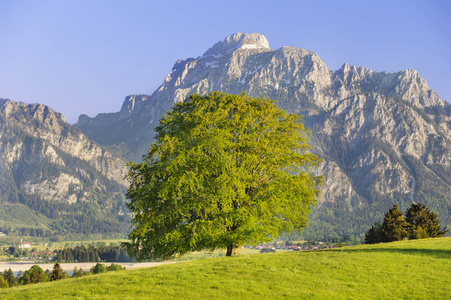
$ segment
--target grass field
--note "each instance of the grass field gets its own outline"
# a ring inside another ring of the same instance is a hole
[[[165,299],[169,298],[188,299],[221,299],[225,298],[254,299],[260,298],[327,299],[451,299],[451,238],[442,238],[371,245],[364,245],[320,251],[302,252],[290,252],[243,256],[231,258],[225,257],[193,260],[153,268],[118,272],[32,285],[0,290],[0,299],[59,299],[70,298],[93,299]]]

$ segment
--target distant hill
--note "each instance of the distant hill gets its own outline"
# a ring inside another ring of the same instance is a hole
[[[450,213],[451,205],[451,105],[441,99],[415,70],[406,70],[395,73],[375,72],[369,69],[345,64],[337,71],[330,70],[317,54],[300,48],[288,47],[272,50],[264,35],[236,33],[215,44],[201,56],[177,61],[161,86],[151,95],[131,96],[127,97],[120,112],[113,114],[101,114],[93,118],[82,115],[76,125],[89,137],[129,160],[139,161],[151,144],[158,119],[176,102],[182,101],[192,93],[206,94],[213,90],[237,94],[245,92],[253,96],[264,96],[277,100],[278,104],[288,112],[304,115],[306,124],[311,127],[313,152],[323,158],[323,163],[317,172],[324,175],[325,181],[319,205],[310,216],[311,224],[304,236],[313,239],[332,239],[345,236],[350,239],[358,238],[396,202],[403,211],[413,202],[425,203],[437,213],[443,225],[451,225]]]
[[[128,212],[125,206],[125,196],[126,184],[124,177],[127,171],[125,162],[90,140],[77,128],[66,123],[63,116],[44,105],[20,103],[5,99],[0,100],[0,231],[10,234],[53,237],[60,236],[85,236],[93,234],[112,236],[123,236],[128,228]]]

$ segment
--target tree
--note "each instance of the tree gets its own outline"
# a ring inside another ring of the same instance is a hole
[[[372,244],[379,243],[383,242],[383,236],[382,227],[382,223],[379,221],[378,220],[365,234],[365,243],[368,244]]]
[[[395,203],[392,208],[385,214],[384,220],[382,225],[383,241],[385,242],[389,242],[402,240],[408,237],[407,224],[405,220],[402,212],[401,212]]]
[[[3,276],[0,276],[0,288],[8,288],[9,286],[8,282],[5,280]]]
[[[61,267],[59,263],[55,263],[50,277],[50,280],[53,281],[64,279],[63,269]]]
[[[107,271],[116,271],[125,270],[125,267],[120,266],[122,265],[112,263],[111,265],[107,267]]]
[[[292,114],[288,115],[271,100],[264,98],[253,98],[244,94],[230,95],[218,92],[213,92],[206,96],[192,95],[182,103],[175,104],[170,112],[163,116],[157,129],[154,142],[140,164],[129,163],[130,170],[127,178],[131,183],[126,196],[131,200],[127,205],[132,213],[132,230],[129,236],[130,242],[124,244],[128,254],[138,259],[167,259],[193,251],[227,248],[227,256],[237,253],[238,246],[271,240],[282,232],[287,232],[307,226],[309,212],[319,196],[322,177],[312,174],[312,168],[318,165],[320,159],[309,152],[308,137],[311,131],[305,130],[300,117]]]
[[[82,268],[79,268],[77,271],[77,267],[74,267],[73,274],[72,273],[72,278],[74,278],[81,277],[86,275]]]
[[[94,274],[104,273],[107,272],[107,267],[103,264],[98,263],[90,269],[91,273]]]
[[[30,269],[24,272],[22,277],[19,280],[22,285],[24,285],[36,283],[49,281],[48,277],[40,266],[36,265],[33,265]]]
[[[410,207],[406,210],[406,221],[408,225],[410,239],[413,239],[442,237],[448,230],[447,228],[441,229],[439,220],[437,214],[431,211],[426,205],[419,203],[418,204],[412,203]]]
[[[4,279],[8,282],[9,287],[12,287],[17,285],[17,281],[11,268],[8,268],[10,269],[4,271],[3,274]]]

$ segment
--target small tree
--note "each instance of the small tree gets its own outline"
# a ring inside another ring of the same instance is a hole
[[[402,240],[408,237],[407,224],[405,220],[402,212],[401,212],[395,203],[392,208],[385,214],[384,220],[382,225],[383,241],[385,242],[389,242]]]
[[[365,234],[365,243],[368,244],[372,244],[379,243],[383,242],[383,236],[382,227],[382,223],[379,221],[378,220]]]
[[[61,267],[59,263],[55,263],[50,277],[50,280],[53,281],[64,279],[63,269]]]
[[[433,213],[425,204],[417,203],[419,204],[412,203],[406,212],[406,220],[408,227],[410,239],[413,239],[442,237],[442,236],[449,231],[446,227],[441,229],[439,220],[437,214]]]
[[[8,282],[5,280],[3,276],[0,276],[0,288],[8,288],[9,286]]]
[[[319,196],[321,178],[312,174],[312,168],[318,165],[320,159],[309,152],[308,137],[310,133],[304,127],[300,117],[292,114],[288,115],[272,101],[264,98],[254,98],[244,95],[230,95],[218,92],[213,92],[206,96],[192,95],[182,103],[178,103],[160,120],[160,124],[156,129],[156,140],[140,164],[130,163],[128,178],[130,185],[126,196],[131,200],[127,205],[133,216],[129,243],[124,243],[128,253],[137,259],[166,259],[193,251],[227,248],[227,257],[237,253],[239,245],[270,241],[281,233],[303,228],[308,225],[308,215]]]
[[[22,277],[18,281],[23,285],[32,284],[36,283],[49,281],[49,280],[43,269],[39,266],[37,265],[33,265],[30,269],[24,272]]]
[[[4,271],[3,273],[3,277],[8,283],[9,287],[12,287],[17,285],[17,280],[14,276],[14,274],[10,267],[9,269]]]
[[[90,269],[91,273],[94,274],[104,273],[107,272],[107,268],[106,268],[105,264],[102,264],[98,263]]]
[[[72,278],[75,278],[85,276],[85,273],[82,268],[77,269],[77,267],[74,267],[73,274],[72,273]]]
[[[125,270],[125,267],[120,266],[122,265],[112,263],[111,265],[107,267],[107,271],[116,271]]]

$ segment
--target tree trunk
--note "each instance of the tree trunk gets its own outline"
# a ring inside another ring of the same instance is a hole
[[[226,256],[239,256],[239,249],[238,245],[231,244],[233,245],[228,245],[227,247],[227,251]]]

